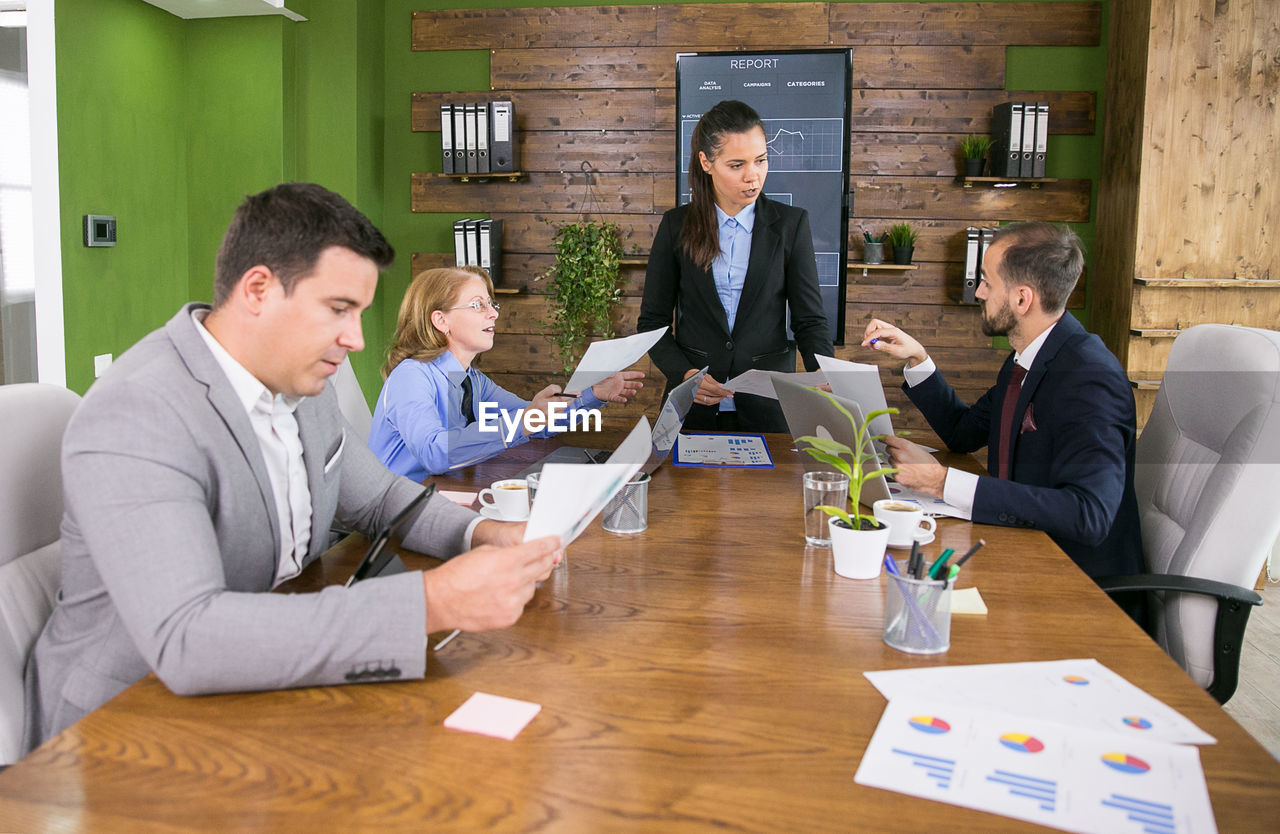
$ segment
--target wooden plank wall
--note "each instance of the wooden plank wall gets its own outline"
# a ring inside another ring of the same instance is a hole
[[[1280,4],[1273,0],[1240,0],[1230,3],[1188,4],[1170,0],[1128,0],[1122,7],[1112,4],[1108,96],[1098,213],[1097,248],[1110,256],[1098,264],[1091,323],[1126,364],[1132,380],[1153,383],[1137,389],[1140,419],[1149,411],[1177,331],[1201,323],[1212,322],[1280,329],[1280,248],[1275,237],[1280,216]]]
[[[551,264],[552,224],[574,219],[587,205],[582,161],[595,169],[596,212],[621,224],[632,263],[624,266],[625,297],[614,320],[617,333],[633,333],[644,279],[644,260],[661,214],[675,205],[675,53],[689,51],[853,47],[850,260],[860,260],[862,233],[906,219],[921,228],[913,272],[849,272],[847,343],[838,356],[876,362],[877,355],[856,347],[864,323],[874,314],[900,323],[926,344],[964,397],[976,397],[992,380],[1005,355],[981,335],[977,308],[957,305],[963,262],[963,227],[1001,220],[1032,219],[1084,222],[1090,217],[1090,181],[1064,180],[1037,189],[962,188],[957,181],[958,143],[966,133],[989,133],[991,105],[1008,100],[1049,100],[1052,134],[1092,134],[1096,128],[1093,92],[1005,91],[1005,47],[1012,45],[1097,45],[1101,33],[1099,2],[976,3],[774,3],[421,11],[413,15],[413,50],[490,49],[490,89],[414,93],[411,122],[415,131],[439,131],[440,103],[512,99],[520,131],[522,182],[463,183],[432,170],[412,175],[412,209],[504,219],[504,283],[523,292],[506,297],[496,346],[483,364],[501,384],[527,397],[547,382],[563,381],[540,323],[548,317],[544,285],[533,279]],[[605,410],[612,425],[632,424],[643,408],[653,417],[664,380],[644,361],[652,377],[638,405]],[[895,362],[881,362],[892,403],[904,408],[901,424],[920,427],[922,421],[895,387],[901,372]],[[414,270],[452,262],[452,253],[416,253]]]

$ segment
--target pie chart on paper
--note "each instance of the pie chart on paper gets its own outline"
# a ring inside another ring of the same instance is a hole
[[[1138,716],[1125,716],[1122,720],[1125,725],[1134,729],[1145,730],[1149,729],[1153,726],[1151,721]]]
[[[1109,767],[1120,772],[1130,774],[1141,774],[1150,771],[1150,765],[1141,759],[1128,754],[1118,753],[1105,753],[1101,758],[1102,762]]]
[[[909,721],[910,726],[919,731],[929,734],[942,734],[950,731],[951,727],[947,722],[940,718],[929,716],[914,716]]]
[[[999,737],[1000,743],[1010,749],[1024,753],[1038,753],[1044,750],[1044,744],[1033,736],[1022,733],[1007,733]]]

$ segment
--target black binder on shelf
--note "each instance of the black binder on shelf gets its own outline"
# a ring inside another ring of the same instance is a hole
[[[1033,177],[1036,134],[1036,104],[1032,102],[1023,102],[1023,123],[1021,150],[1020,177]]]
[[[966,227],[966,253],[962,287],[961,304],[977,304],[976,291],[979,275],[979,248],[980,230],[976,227]]]
[[[501,268],[503,221],[488,219],[479,222],[479,265],[488,272],[495,287],[501,284]]]
[[[495,101],[490,104],[490,164],[492,172],[515,172],[518,168],[518,147],[515,134],[515,115],[512,101]]]
[[[991,174],[997,177],[1019,177],[1021,169],[1021,144],[1023,129],[1023,104],[1019,102],[1006,102],[993,106],[992,129]]]
[[[477,153],[478,149],[477,138],[477,105],[473,103],[464,104],[464,132],[466,139],[466,157],[465,172],[471,174],[477,173]]]
[[[1036,112],[1036,133],[1033,163],[1033,176],[1039,178],[1045,177],[1046,165],[1049,108],[1049,104],[1045,102],[1039,102],[1035,104]]]
[[[476,132],[477,142],[477,173],[490,173],[489,136],[489,107],[487,103],[478,103],[477,108],[477,128]]]

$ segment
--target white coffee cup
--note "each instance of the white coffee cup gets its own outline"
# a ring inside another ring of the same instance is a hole
[[[482,489],[479,494],[479,500],[481,505],[490,509],[503,520],[522,521],[529,516],[528,484],[524,479],[507,479],[494,482],[490,487]]]
[[[876,501],[873,505],[873,516],[890,528],[888,543],[890,547],[910,547],[915,540],[927,538],[936,530],[936,521],[931,517],[925,515],[922,507],[912,502],[892,498]]]

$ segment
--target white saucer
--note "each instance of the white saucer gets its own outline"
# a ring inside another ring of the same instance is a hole
[[[932,543],[935,539],[935,534],[930,532],[916,540],[921,547]],[[894,549],[910,549],[912,545],[910,543],[906,544],[897,544],[889,543],[887,547]]]
[[[479,511],[482,516],[486,518],[503,522],[523,522],[528,520],[528,514],[520,518],[508,518],[499,514],[495,509],[486,505],[482,505]]]

